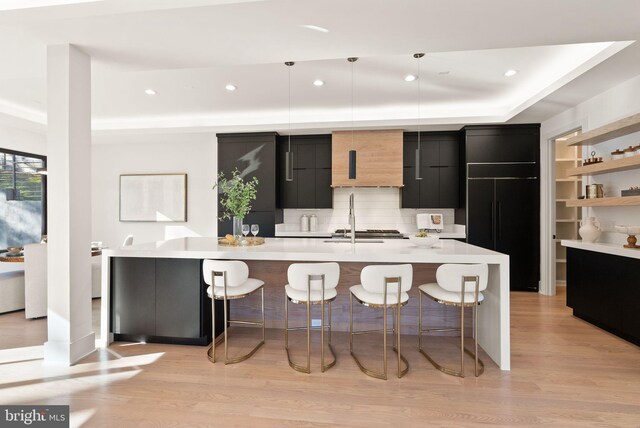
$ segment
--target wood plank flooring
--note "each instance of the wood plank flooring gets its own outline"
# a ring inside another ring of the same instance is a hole
[[[391,351],[389,363],[391,377],[387,382],[370,378],[359,371],[348,353],[348,335],[338,331],[333,338],[338,360],[337,365],[326,373],[320,373],[318,347],[313,348],[312,374],[306,375],[291,370],[286,361],[281,330],[268,330],[267,342],[252,359],[236,365],[211,364],[206,357],[206,348],[169,345],[114,343],[109,349],[97,352],[70,369],[42,365],[42,344],[46,338],[45,320],[25,321],[23,312],[0,315],[0,404],[70,404],[72,413],[72,426],[103,427],[225,427],[229,426],[292,427],[349,426],[353,427],[496,426],[539,426],[566,427],[605,426],[640,427],[640,349],[572,316],[561,288],[560,295],[552,297],[526,293],[512,293],[512,372],[502,372],[486,357],[486,373],[477,379],[471,375],[471,359],[466,360],[468,377],[461,379],[446,375],[434,369],[416,350],[417,337],[407,334],[403,336],[403,350],[412,367],[403,379],[393,377],[395,362]],[[429,346],[442,361],[457,364],[458,342],[446,336],[430,339]],[[380,365],[380,347],[377,338],[358,337],[355,350],[371,365]],[[242,346],[250,346],[257,330],[233,330],[233,354]],[[294,357],[302,362],[304,357],[302,337],[299,333],[292,342]],[[93,301],[96,332],[99,301]]]

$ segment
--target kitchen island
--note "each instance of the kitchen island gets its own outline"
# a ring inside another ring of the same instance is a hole
[[[509,273],[509,259],[506,255],[454,240],[442,240],[432,248],[416,247],[408,240],[386,240],[381,243],[359,243],[327,242],[323,239],[267,238],[264,245],[252,247],[233,247],[218,245],[218,238],[189,237],[134,245],[126,248],[103,250],[101,331],[101,346],[107,346],[114,338],[114,332],[123,321],[111,305],[129,305],[136,308],[137,323],[147,323],[149,329],[156,328],[156,321],[144,318],[145,308],[135,305],[149,305],[147,312],[156,316],[157,322],[167,333],[159,336],[175,337],[180,321],[175,315],[182,293],[190,293],[197,298],[191,310],[194,319],[198,317],[201,329],[210,319],[210,305],[198,267],[203,259],[243,260],[249,263],[251,276],[265,281],[265,288],[282,294],[286,279],[286,265],[295,262],[338,262],[341,266],[341,280],[338,289],[339,296],[348,296],[348,285],[356,284],[360,267],[367,264],[386,263],[412,263],[416,272],[430,272],[429,279],[433,281],[433,273],[436,266],[445,263],[487,263],[489,267],[488,286],[478,312],[478,343],[502,370],[510,370]],[[154,300],[143,290],[132,289],[151,278],[155,285],[147,290],[157,293]],[[278,312],[271,314],[267,303],[266,318],[280,321]],[[422,283],[420,275],[414,274],[414,289]],[[189,281],[199,284],[188,289],[182,285]],[[417,331],[417,325],[404,331]],[[177,281],[166,280],[176,274]],[[199,338],[204,341],[205,335],[201,332]],[[334,309],[334,315],[340,316],[340,312]]]

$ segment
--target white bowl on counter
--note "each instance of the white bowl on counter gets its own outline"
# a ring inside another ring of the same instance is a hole
[[[438,236],[430,235],[429,235],[425,237],[418,237],[414,235],[410,235],[409,238],[410,241],[417,246],[422,247],[432,247],[438,243],[440,238]]]

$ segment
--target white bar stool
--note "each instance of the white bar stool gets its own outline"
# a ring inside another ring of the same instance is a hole
[[[401,354],[401,309],[409,300],[408,292],[412,286],[413,267],[409,264],[401,265],[372,265],[364,267],[361,273],[361,284],[350,287],[350,352],[361,371],[372,377],[387,380],[387,307],[391,308],[395,313],[393,319],[393,333],[395,337],[395,345],[393,349],[397,354],[397,374],[399,379],[408,372],[409,366],[408,361]],[[383,372],[377,372],[364,367],[354,353],[353,339],[355,335],[372,333],[383,332]],[[364,306],[383,309],[383,328],[379,330],[369,330],[353,331],[353,297]],[[405,363],[405,369],[401,368],[401,361]]]
[[[488,264],[443,264],[436,270],[436,277],[437,283],[423,284],[418,287],[420,291],[419,310],[419,351],[431,362],[434,367],[447,374],[464,378],[464,356],[465,352],[475,359],[475,376],[477,377],[484,372],[484,363],[478,357],[477,328],[477,310],[484,297],[481,292],[487,288],[488,276]],[[424,349],[422,338],[423,333],[431,331],[460,331],[461,349],[460,371],[439,365]],[[422,304],[422,294],[443,305],[460,307],[460,328],[439,328],[423,329]],[[473,307],[473,335],[475,343],[475,354],[464,347],[464,322],[465,308]],[[466,287],[466,283],[472,283],[473,290],[469,291]]]
[[[223,338],[224,344],[225,364],[231,364],[243,361],[252,356],[265,341],[264,282],[259,279],[248,278],[249,270],[247,264],[241,261],[229,261],[203,260],[203,276],[206,284],[208,284],[207,293],[212,300],[212,344],[207,353],[210,361],[215,363],[215,352],[216,342],[215,333],[216,329],[215,316],[215,300],[224,300],[224,331]],[[228,324],[256,325],[262,327],[262,340],[248,353],[232,359],[228,358],[228,337],[227,328]],[[261,290],[261,305],[262,321],[260,322],[228,319],[227,301],[245,298],[257,290]]]
[[[285,347],[289,364],[292,369],[305,373],[311,373],[310,360],[311,307],[318,303],[321,307],[321,324],[320,328],[321,334],[321,373],[334,366],[336,362],[336,356],[331,344],[331,303],[337,296],[336,288],[339,282],[340,270],[338,263],[315,263],[293,264],[288,267],[288,283],[285,287]],[[307,362],[306,367],[293,362],[290,356],[288,337],[289,331],[307,329]],[[296,304],[307,304],[307,327],[289,327],[288,305],[289,301]],[[328,348],[334,359],[329,363],[325,365],[324,351],[325,345],[324,332],[328,327]],[[328,304],[328,311],[329,323],[325,326],[325,304]]]

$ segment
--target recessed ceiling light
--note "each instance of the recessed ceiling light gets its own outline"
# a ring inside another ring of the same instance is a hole
[[[314,25],[300,25],[300,27],[315,31],[321,32],[324,33],[328,33],[329,31],[329,30],[323,27],[318,26]]]
[[[324,85],[326,83],[323,80],[317,79],[313,82],[313,85],[319,87]]]
[[[150,89],[145,89],[144,92],[146,95],[151,95],[149,96],[155,95],[158,93],[154,90],[149,88]]]
[[[517,74],[518,72],[516,70],[512,69],[508,70],[504,73],[504,76],[509,77],[511,77]]]
[[[405,76],[404,80],[407,82],[411,82],[416,80],[417,78],[417,76],[410,74],[406,76]]]
[[[231,84],[227,84],[225,87],[226,90],[230,91],[234,91],[238,88],[235,85]]]
[[[440,75],[449,75],[450,73],[450,71],[441,71],[437,73]]]

